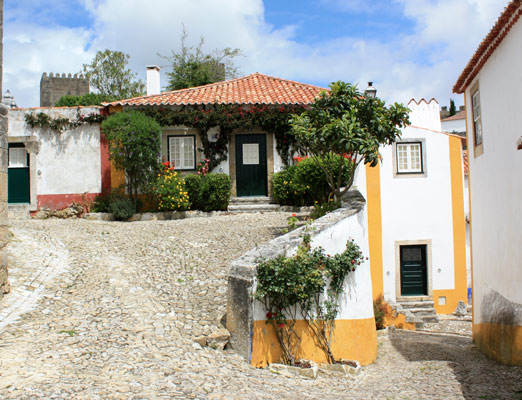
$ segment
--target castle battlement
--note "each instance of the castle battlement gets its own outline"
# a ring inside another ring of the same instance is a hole
[[[90,89],[88,79],[82,74],[49,73],[43,72],[40,83],[40,107],[53,107],[60,98],[66,95],[81,96],[89,93]]]

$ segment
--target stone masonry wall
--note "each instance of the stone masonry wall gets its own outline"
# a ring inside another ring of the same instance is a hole
[[[4,105],[0,104],[0,299],[5,294],[9,292],[9,287],[7,265],[7,252],[6,248],[8,235],[7,216],[7,153],[8,149],[7,132],[7,116],[8,110]]]
[[[81,96],[89,93],[89,81],[81,75],[76,74],[72,75],[69,73],[66,77],[66,73],[53,75],[55,74],[51,73],[48,76],[47,73],[43,73],[40,84],[40,107],[53,107],[60,98],[66,95]]]

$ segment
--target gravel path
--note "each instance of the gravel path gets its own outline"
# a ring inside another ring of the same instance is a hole
[[[277,236],[286,225],[288,213],[225,215],[184,220],[124,223],[76,220],[11,221],[13,236],[10,245],[10,278],[13,292],[0,301],[0,399],[337,399],[342,398],[365,399],[521,399],[516,392],[522,390],[522,369],[502,366],[488,359],[472,347],[469,337],[464,336],[394,331],[381,337],[378,362],[364,368],[360,375],[346,378],[335,373],[321,374],[316,381],[284,377],[251,367],[231,350],[221,351],[201,347],[192,341],[193,336],[210,333],[217,328],[225,310],[226,272],[228,263],[255,245]]]

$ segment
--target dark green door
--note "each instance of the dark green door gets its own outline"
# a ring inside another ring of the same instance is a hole
[[[241,134],[235,136],[236,178],[237,196],[267,196],[267,167],[266,144],[266,134]]]
[[[426,245],[414,245],[410,246],[400,246],[401,279],[401,294],[404,296],[412,296],[427,295],[427,274],[426,251]]]
[[[9,144],[8,163],[8,203],[30,203],[30,187],[29,164],[29,156],[23,144],[15,143]]]

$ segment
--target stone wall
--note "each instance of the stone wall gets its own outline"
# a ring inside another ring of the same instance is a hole
[[[66,77],[66,73],[53,75],[55,74],[51,73],[48,76],[47,73],[43,73],[40,84],[40,107],[53,107],[60,98],[66,95],[81,96],[89,93],[89,81],[81,75],[76,74],[72,75],[69,73]]]
[[[270,260],[282,255],[288,256],[293,254],[301,243],[305,227],[301,227],[260,246],[258,246],[231,263],[228,280],[226,326],[231,335],[230,344],[233,349],[248,360],[252,365],[261,366],[277,361],[280,352],[278,343],[270,327],[266,325],[266,311],[261,303],[253,299],[257,278],[257,265],[263,260]],[[336,323],[336,329],[333,336],[332,348],[338,358],[356,359],[364,366],[374,361],[377,353],[377,338],[373,310],[371,278],[369,261],[364,261],[355,271],[350,273],[345,282],[345,289],[341,299],[341,307]],[[341,208],[315,221],[310,228],[311,243],[312,247],[321,246],[327,254],[337,254],[344,251],[347,240],[354,239],[365,256],[369,254],[366,203],[364,198],[356,189],[352,189],[347,194]],[[302,324],[303,339],[300,355],[304,358],[323,363],[324,354],[317,350],[312,339],[305,336],[308,329]]]
[[[8,235],[7,216],[7,153],[8,149],[7,132],[7,116],[8,110],[4,105],[0,104],[0,298],[5,294],[9,292],[9,287],[7,265],[7,252],[6,248]]]

